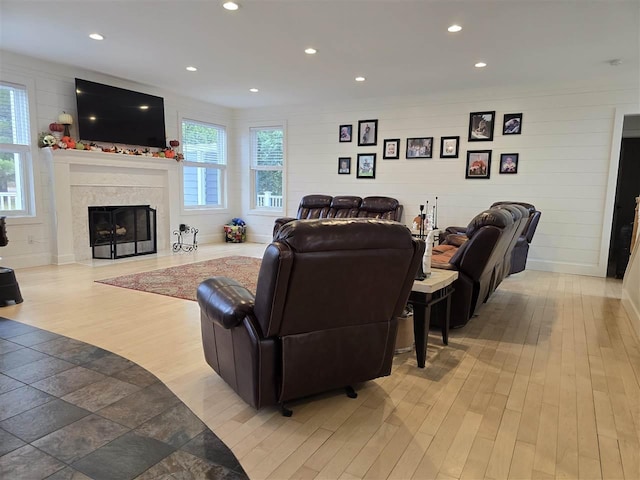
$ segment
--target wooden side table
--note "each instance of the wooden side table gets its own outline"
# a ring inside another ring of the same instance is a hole
[[[442,335],[444,344],[448,345],[448,335],[450,314],[451,296],[454,290],[452,284],[458,277],[458,272],[450,270],[436,269],[431,268],[431,276],[421,281],[415,280],[410,294],[409,301],[414,307],[414,333],[417,363],[419,368],[425,368],[427,340],[431,316],[431,307],[436,304],[446,300],[446,307],[445,320],[442,324]]]

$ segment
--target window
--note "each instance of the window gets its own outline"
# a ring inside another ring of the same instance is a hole
[[[283,211],[283,177],[284,155],[284,131],[282,126],[277,127],[269,127],[251,128],[251,164],[253,208]]]
[[[183,175],[184,207],[192,209],[199,208],[224,207],[226,203],[225,189],[226,181],[226,132],[224,127],[190,120],[182,120],[182,142],[184,158],[183,165]]]
[[[32,193],[30,176],[31,168],[31,152],[30,129],[28,99],[26,87],[7,83],[0,83],[0,214],[6,216],[23,216],[31,213]]]

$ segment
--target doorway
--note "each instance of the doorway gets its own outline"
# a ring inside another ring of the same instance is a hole
[[[635,198],[640,195],[640,115],[626,115],[624,118],[622,138],[612,224],[607,270],[607,277],[623,278],[630,254],[632,228],[635,209]]]

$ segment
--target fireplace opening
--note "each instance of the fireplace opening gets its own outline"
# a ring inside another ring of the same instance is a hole
[[[89,218],[89,228],[90,244],[93,258],[100,259],[114,259],[156,253],[157,249],[156,220],[156,210],[147,205],[137,205],[133,206],[88,206]]]

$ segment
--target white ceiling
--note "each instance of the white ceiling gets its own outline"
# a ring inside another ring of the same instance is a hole
[[[219,0],[0,0],[0,46],[4,50],[92,70],[225,106],[239,108],[428,93],[465,88],[563,82],[610,77],[638,80],[640,0],[550,0],[546,1],[516,0],[491,1],[475,0],[238,0],[242,8],[233,13],[223,9]],[[461,24],[463,31],[454,35],[446,31],[451,23]],[[87,38],[92,31],[102,33],[106,40],[99,42]],[[303,49],[311,45],[319,50],[316,56],[305,55]],[[473,64],[482,59],[489,67],[477,70]],[[613,68],[607,61],[622,58],[623,64]],[[353,81],[358,74],[368,78],[363,84]],[[186,65],[198,66],[197,73],[186,72]],[[261,89],[256,95],[248,91],[252,86]]]

